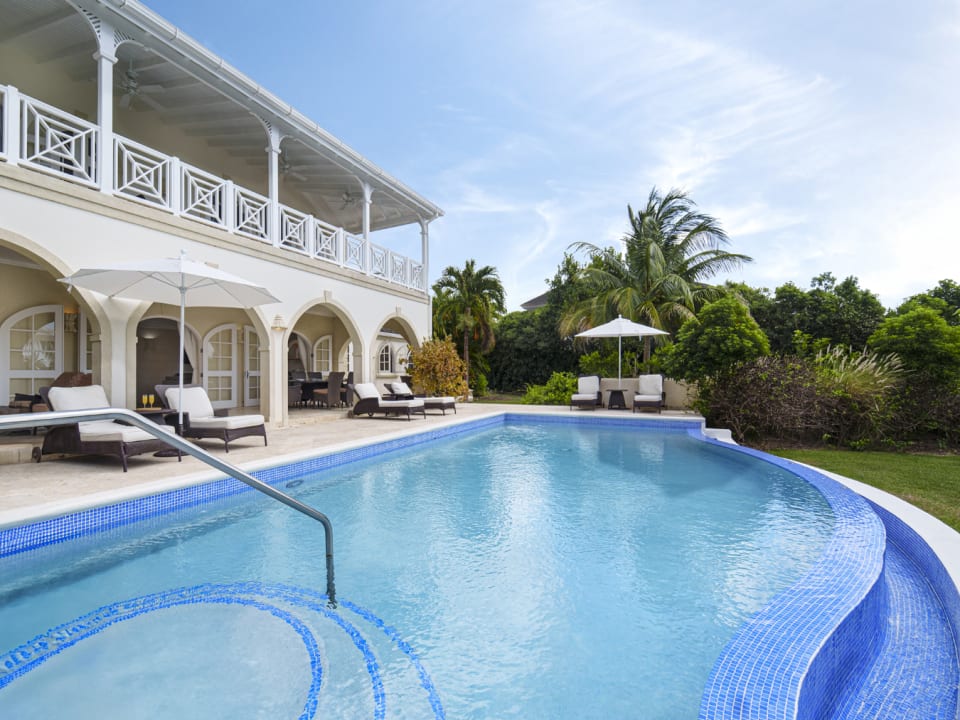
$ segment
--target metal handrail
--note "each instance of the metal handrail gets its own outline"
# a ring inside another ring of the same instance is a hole
[[[179,436],[163,430],[155,423],[128,409],[113,408],[69,411],[54,411],[0,416],[0,431],[50,426],[72,425],[78,422],[97,420],[119,420],[139,428],[177,449],[194,457],[260,492],[321,523],[324,529],[325,539],[328,602],[331,607],[336,607],[334,576],[333,541],[332,524],[326,515],[269,485]]]

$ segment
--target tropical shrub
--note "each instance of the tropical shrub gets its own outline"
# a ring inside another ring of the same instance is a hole
[[[578,381],[576,376],[567,372],[554,372],[545,385],[529,385],[521,401],[525,404],[560,405],[568,405],[572,396],[577,390]]]
[[[656,353],[664,371],[671,377],[703,384],[729,371],[738,364],[769,354],[769,344],[765,335],[744,305],[733,298],[728,297],[706,305],[696,318],[687,321],[680,330],[675,344]]]
[[[464,362],[459,356],[451,339],[425,341],[421,346],[410,353],[410,362],[412,363],[411,376],[414,392],[443,396],[465,397],[468,391],[465,379],[466,369]]]
[[[955,390],[960,381],[960,326],[952,326],[935,310],[929,307],[917,307],[906,313],[886,318],[877,330],[869,338],[869,346],[880,353],[899,355],[906,369],[922,375],[949,390]]]

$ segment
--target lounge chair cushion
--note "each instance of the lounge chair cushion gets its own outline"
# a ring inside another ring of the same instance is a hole
[[[204,389],[200,387],[183,388],[182,395],[182,409],[180,405],[180,387],[171,387],[166,390],[166,400],[169,407],[173,410],[189,413],[191,425],[201,418],[212,418],[216,415],[214,409]]]
[[[394,400],[386,400],[380,399],[379,404],[380,408],[385,409],[421,408],[424,407],[424,398],[412,398],[414,399]]]
[[[658,394],[659,395],[647,395],[636,394],[634,397],[634,403],[657,403],[662,400],[662,396]]]
[[[392,390],[395,395],[413,395],[413,392],[408,385],[404,382],[395,382],[390,384]]]
[[[251,427],[257,427],[264,424],[265,421],[263,415],[255,414],[230,416],[216,417],[202,417],[194,419],[192,413],[190,416],[190,426],[199,429],[228,429],[228,430]]]
[[[638,379],[638,387],[637,396],[655,396],[655,399],[662,397],[663,385],[663,379],[661,375],[655,374],[649,375],[640,375]]]
[[[99,385],[91,385],[76,387],[50,387],[47,395],[56,411],[67,411],[106,408],[110,407],[103,387]]]
[[[354,386],[354,390],[360,399],[379,398],[381,394],[373,383],[361,383]]]
[[[571,403],[577,403],[578,401],[585,402],[595,402],[597,399],[597,395],[595,391],[591,393],[577,393],[573,395],[572,394]]]
[[[139,428],[122,424],[108,420],[79,423],[80,438],[82,442],[121,442],[128,443],[155,440],[155,436]],[[159,429],[165,432],[173,433],[173,427],[156,425]]]
[[[600,381],[598,376],[583,376],[578,379],[578,392],[572,397],[588,400],[595,397],[600,390]]]

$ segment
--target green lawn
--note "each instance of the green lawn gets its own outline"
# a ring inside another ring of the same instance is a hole
[[[778,449],[769,451],[783,457],[827,470],[871,485],[898,496],[932,514],[956,530],[960,532],[960,456],[913,455],[882,452],[861,452],[821,449]]]

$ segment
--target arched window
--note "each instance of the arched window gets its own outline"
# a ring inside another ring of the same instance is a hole
[[[379,372],[390,374],[393,370],[391,348],[389,344],[385,344],[379,351]]]
[[[327,373],[331,372],[333,368],[332,361],[332,336],[327,335],[318,339],[314,345],[313,352],[313,372],[320,372]]]
[[[40,386],[47,385],[63,371],[63,305],[45,305],[29,308],[14,314],[0,325],[0,352],[2,356],[0,363],[0,381],[6,389],[6,395],[12,398],[15,393],[35,394]]]

